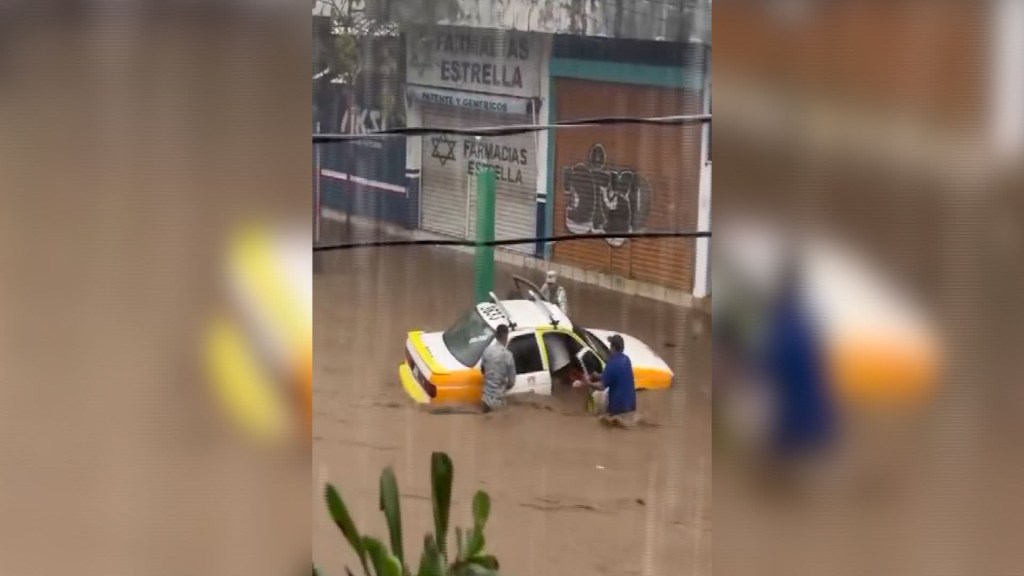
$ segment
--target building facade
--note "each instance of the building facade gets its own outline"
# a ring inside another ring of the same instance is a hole
[[[482,2],[474,0],[347,0],[360,3],[369,11],[404,26],[440,24],[484,29],[513,30],[549,34],[564,34],[573,36],[684,42],[692,41],[710,43],[711,29],[711,0],[628,0],[506,0]]]
[[[657,10],[625,11],[613,2],[538,3],[512,1],[497,13],[460,0],[418,8],[414,5],[355,0],[328,9],[337,22],[391,23],[401,37],[370,39],[374,51],[361,58],[375,68],[394,60],[384,45],[400,43],[400,62],[344,80],[319,79],[314,69],[315,131],[355,134],[402,126],[463,129],[547,124],[601,116],[649,117],[701,113],[705,108],[710,1],[678,0]],[[496,173],[496,237],[507,238],[589,233],[696,230],[710,228],[710,160],[704,142],[711,140],[701,126],[612,125],[585,129],[545,130],[491,137],[448,134],[348,142],[318,147],[318,197],[326,208],[451,238],[476,238],[477,175],[485,166]],[[544,268],[544,259],[575,269],[571,277],[622,278],[645,284],[703,296],[709,292],[709,242],[688,238],[558,242],[532,242],[502,248],[510,260]],[[397,70],[400,82],[388,74]]]
[[[543,35],[467,28],[432,27],[409,30],[407,37],[407,107],[411,124],[445,128],[469,128],[536,124],[543,112],[542,85],[549,44]],[[419,169],[419,224],[424,230],[456,238],[475,238],[476,176],[482,168],[491,167],[496,175],[496,237],[532,237],[536,234],[539,209],[538,190],[543,191],[543,151],[536,132],[496,137],[437,135],[423,136],[409,149],[409,166],[412,173]],[[508,247],[515,251],[532,254],[536,251],[533,244]]]
[[[314,27],[314,34],[326,34],[326,38],[314,38],[314,45],[319,47],[324,68],[314,72],[314,132],[358,135],[405,126],[405,103],[401,96],[404,84],[404,47],[402,38],[397,34],[355,37],[358,46],[357,59],[352,62],[339,61],[332,53],[337,36],[327,27]],[[416,226],[415,200],[407,185],[405,169],[406,146],[402,140],[377,138],[321,144],[315,151],[314,159],[317,163],[322,207],[411,228]]]
[[[697,230],[702,160],[702,128],[698,126],[611,125],[587,129],[551,131],[551,148],[549,229],[556,235],[602,232]],[[659,117],[700,113],[704,106],[704,49],[702,45],[556,37],[550,68],[550,98],[552,122],[610,116]],[[694,289],[696,244],[693,238],[659,239],[583,240],[556,244],[550,256],[557,263],[686,291]]]

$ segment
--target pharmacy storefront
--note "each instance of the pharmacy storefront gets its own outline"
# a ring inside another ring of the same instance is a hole
[[[449,128],[487,127],[536,124],[541,112],[541,68],[544,62],[545,42],[540,35],[501,31],[477,30],[441,27],[424,34],[412,34],[408,42],[407,75],[407,100],[410,121],[422,126]],[[528,133],[496,137],[482,137],[455,135],[425,135],[420,140],[420,226],[427,231],[458,238],[475,237],[476,175],[483,168],[492,168],[496,176],[496,234],[498,238],[535,236],[539,217],[543,212],[543,196],[538,196],[539,134]],[[510,246],[515,251],[534,254],[535,245]]]

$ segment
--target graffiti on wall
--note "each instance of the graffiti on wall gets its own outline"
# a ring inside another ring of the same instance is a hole
[[[630,168],[615,166],[608,163],[604,146],[596,142],[591,148],[587,160],[562,168],[562,190],[568,197],[565,220],[566,228],[571,234],[600,233],[620,233],[639,232],[645,229],[653,198],[653,191],[649,180]],[[625,245],[625,239],[607,239],[610,246],[617,247]]]
[[[348,107],[344,110],[340,121],[339,132],[343,134],[360,135],[385,130],[394,127],[396,121],[387,110],[362,108],[357,104]],[[400,119],[397,123],[401,124]]]

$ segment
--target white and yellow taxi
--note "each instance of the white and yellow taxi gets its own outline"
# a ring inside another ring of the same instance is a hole
[[[942,344],[937,325],[922,303],[911,298],[866,255],[837,239],[826,236],[799,238],[801,250],[794,254],[802,270],[805,294],[821,333],[828,372],[840,399],[856,406],[913,406],[921,404],[934,396],[942,369]],[[734,222],[716,250],[716,268],[718,291],[715,315],[744,310],[759,323],[767,317],[769,307],[788,248],[785,230],[775,223],[756,221]]]
[[[601,371],[609,354],[608,338],[617,332],[584,328],[575,324],[557,307],[531,292],[528,299],[501,300],[491,293],[491,301],[477,304],[443,332],[410,331],[406,344],[406,359],[398,368],[403,388],[412,399],[421,404],[471,404],[481,401],[483,379],[480,363],[485,348],[493,342],[497,325],[506,324],[510,328],[508,347],[515,361],[517,378],[509,394],[533,393],[550,396],[556,376],[579,370],[595,373]],[[638,339],[620,332],[625,344],[624,352],[631,358],[637,389],[664,389],[672,386],[673,372],[659,356]]]

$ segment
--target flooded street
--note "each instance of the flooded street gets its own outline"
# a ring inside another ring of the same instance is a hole
[[[389,464],[395,468],[401,491],[407,557],[418,558],[423,536],[432,525],[429,496],[429,456],[432,451],[448,451],[455,465],[452,526],[470,524],[470,500],[477,488],[490,492],[493,503],[487,534],[487,548],[500,559],[504,574],[711,574],[711,491],[710,341],[706,335],[695,337],[691,310],[566,282],[575,321],[590,327],[616,330],[637,336],[665,358],[677,374],[674,389],[640,393],[640,409],[653,426],[630,431],[606,429],[584,413],[582,404],[545,398],[515,403],[503,412],[489,415],[430,414],[415,406],[403,393],[396,374],[408,330],[442,330],[472,303],[472,257],[439,248],[403,247],[319,253],[314,282],[314,439],[313,459],[314,561],[329,574],[344,574],[344,564],[358,564],[324,509],[319,483],[326,479],[338,486],[360,529],[386,539],[385,523],[377,508],[379,471]],[[506,291],[512,270],[499,268],[495,291]],[[335,228],[323,237],[326,243],[353,239]]]

